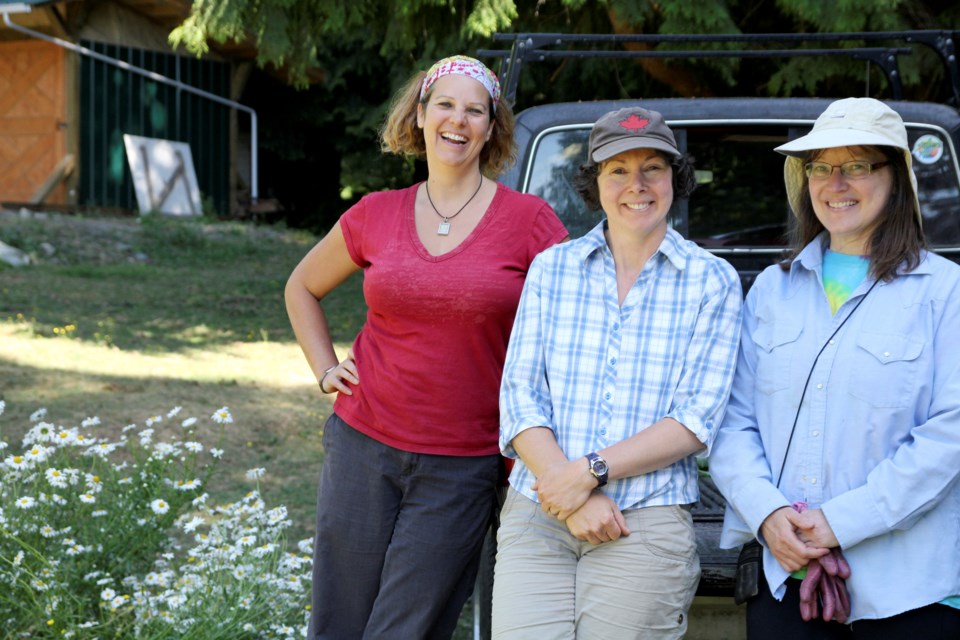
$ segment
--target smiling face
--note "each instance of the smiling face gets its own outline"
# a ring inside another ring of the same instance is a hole
[[[482,84],[471,77],[460,75],[449,75],[439,78],[431,87],[427,103],[418,105],[417,114],[417,124],[423,129],[428,165],[436,163],[453,167],[474,167],[478,164],[480,152],[492,133],[494,123],[490,109],[490,95]]]
[[[610,233],[627,234],[640,238],[646,238],[652,235],[666,233],[667,217],[673,201],[672,168],[670,163],[662,153],[651,149],[635,149],[618,154],[601,164],[597,178],[600,203],[608,219]]]
[[[840,169],[834,169],[828,179],[809,179],[808,186],[814,211],[818,219],[830,234],[830,248],[837,252],[852,255],[868,255],[871,235],[889,203],[893,183],[891,167],[875,168],[870,174],[859,178],[849,178],[842,175]],[[885,156],[878,150],[871,147],[838,147],[824,150],[812,159],[837,166],[852,161],[860,161],[872,164],[885,161]]]

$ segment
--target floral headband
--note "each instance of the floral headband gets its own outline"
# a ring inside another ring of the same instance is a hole
[[[464,75],[479,81],[486,89],[491,97],[494,111],[495,113],[500,97],[500,84],[495,74],[483,64],[477,60],[468,56],[458,55],[445,58],[438,61],[428,70],[421,87],[420,96],[422,101],[431,87],[439,78],[448,75]]]

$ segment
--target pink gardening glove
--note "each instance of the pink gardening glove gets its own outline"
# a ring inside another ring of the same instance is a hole
[[[832,548],[830,553],[818,559],[811,560],[807,566],[806,574],[801,583],[800,590],[800,609],[802,620],[808,621],[818,617],[820,604],[822,603],[822,619],[826,621],[835,620],[843,625],[850,616],[849,596],[845,586],[845,581],[850,575],[850,567],[839,548]],[[805,502],[797,502],[791,506],[801,514],[808,506]]]

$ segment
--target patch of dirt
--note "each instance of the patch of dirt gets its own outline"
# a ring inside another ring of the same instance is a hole
[[[135,218],[85,218],[61,214],[26,211],[16,212],[0,209],[0,240],[27,253],[34,264],[93,264],[97,265],[142,262],[148,260],[147,256],[139,253],[137,248],[141,231],[139,221]]]
[[[142,235],[143,229],[139,217],[88,217],[30,210],[12,211],[0,208],[0,241],[27,253],[34,264],[92,265],[109,265],[150,262],[150,257],[143,249]],[[209,240],[215,241],[228,235],[224,224],[197,223],[193,229]],[[284,231],[269,227],[249,224],[244,224],[244,235],[253,238],[277,238],[284,235]]]

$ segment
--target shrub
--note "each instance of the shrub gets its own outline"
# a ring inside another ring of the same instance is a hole
[[[95,416],[68,428],[45,421],[45,409],[33,413],[19,453],[10,452],[8,443],[0,437],[0,631],[2,638],[152,639],[305,638],[310,585],[310,541],[299,542],[299,553],[288,552],[284,532],[292,525],[283,506],[268,510],[258,491],[262,468],[246,472],[254,488],[232,504],[218,505],[203,491],[224,452],[201,443],[196,431],[209,426],[221,440],[233,417],[225,406],[205,421],[179,417],[180,407],[118,430],[105,427]]]

